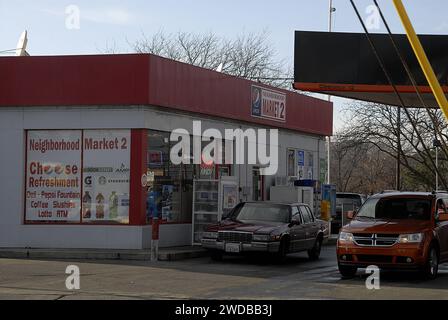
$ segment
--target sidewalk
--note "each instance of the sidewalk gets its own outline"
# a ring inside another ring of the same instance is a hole
[[[124,250],[102,249],[35,249],[31,248],[27,249],[21,248],[0,248],[0,258],[23,259],[43,259],[66,260],[74,259],[85,260],[133,260],[150,261],[150,249],[140,250]],[[163,261],[172,261],[185,259],[202,257],[207,255],[207,251],[200,247],[188,246],[182,247],[159,248],[158,260]]]
[[[54,249],[32,248],[0,248],[0,258],[13,259],[32,259],[69,260],[132,260],[149,261],[151,256],[150,249],[134,250],[95,249]],[[203,257],[208,255],[207,251],[197,246],[183,246],[179,247],[159,248],[158,261],[173,261]],[[323,245],[328,246],[336,245],[337,235],[331,235]]]

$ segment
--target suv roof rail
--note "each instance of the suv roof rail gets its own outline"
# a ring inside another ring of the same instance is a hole
[[[432,194],[443,193],[448,193],[448,191],[446,190],[434,190],[433,189]]]

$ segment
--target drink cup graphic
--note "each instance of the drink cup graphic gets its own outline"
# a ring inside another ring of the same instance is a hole
[[[104,200],[105,200],[104,196],[100,193],[99,193],[96,198],[96,219],[104,219]]]
[[[115,191],[114,190],[109,198],[109,215],[110,219],[116,219],[118,216],[118,197]]]
[[[82,206],[83,210],[82,211],[82,215],[83,219],[90,219],[91,217],[91,205],[92,199],[90,193],[87,191],[86,191],[82,199]]]

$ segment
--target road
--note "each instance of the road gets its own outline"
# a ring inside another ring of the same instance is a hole
[[[0,299],[448,299],[448,265],[441,265],[438,279],[431,281],[424,281],[413,273],[381,272],[380,290],[368,290],[365,285],[367,275],[360,269],[356,278],[349,280],[341,280],[335,262],[335,247],[329,246],[323,248],[321,260],[313,262],[308,260],[305,254],[290,255],[284,263],[274,263],[258,258],[226,257],[222,262],[212,261],[208,258],[202,258],[171,262],[117,261],[49,261],[0,259]],[[80,270],[80,290],[70,291],[65,288],[66,275],[65,270],[68,265],[77,265]]]

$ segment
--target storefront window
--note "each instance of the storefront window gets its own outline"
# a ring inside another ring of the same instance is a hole
[[[166,132],[148,130],[147,171],[148,180],[146,208],[147,221],[149,222],[154,218],[159,218],[162,223],[190,223],[192,218],[192,201],[194,166],[185,164],[175,165],[170,162],[170,155],[171,143],[169,139],[170,134]]]
[[[230,176],[232,173],[232,166],[225,164],[217,165],[213,160],[207,159],[202,155],[202,164],[194,164],[191,158],[193,154],[193,144],[189,145],[191,149],[189,157],[191,164],[186,164],[174,165],[170,160],[170,153],[171,147],[178,142],[170,142],[170,133],[152,130],[148,130],[147,151],[147,193],[146,210],[147,222],[151,222],[153,218],[158,217],[162,223],[191,223],[192,219],[193,189],[193,179],[212,180],[218,179],[223,176]],[[224,160],[225,154],[222,141],[219,141],[217,149],[222,155]],[[202,151],[211,141],[202,141]],[[213,151],[210,156],[214,157]],[[193,141],[192,137],[188,137]]]
[[[327,174],[327,159],[323,158],[320,158],[320,172],[319,179],[322,185],[323,184],[324,184],[326,180]]]
[[[262,177],[260,174],[260,168],[258,167],[253,167],[252,172],[252,200],[256,201],[260,201],[263,200],[262,192]]]
[[[311,152],[307,152],[307,172],[306,179],[313,180],[314,178],[314,154]]]
[[[305,179],[305,151],[303,150],[297,150],[296,155],[297,159],[297,176],[299,180]]]
[[[295,176],[295,168],[296,164],[295,157],[295,150],[293,149],[287,149],[287,176]]]

